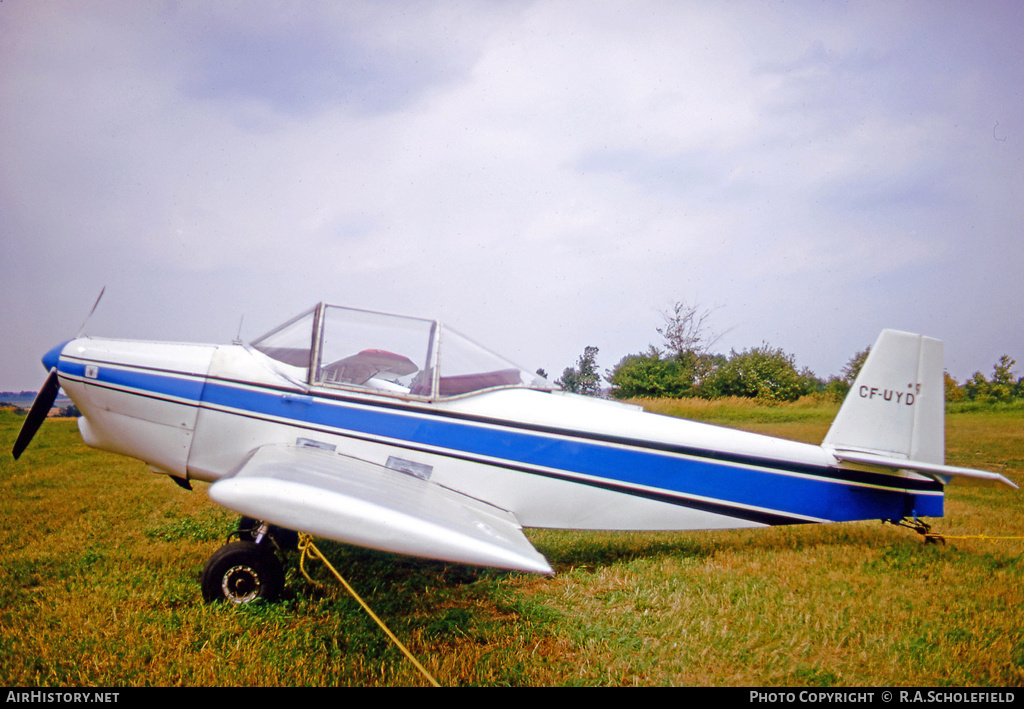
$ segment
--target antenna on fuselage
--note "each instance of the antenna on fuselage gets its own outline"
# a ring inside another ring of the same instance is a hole
[[[238,328],[238,332],[234,341],[233,342],[234,345],[240,345],[244,343],[241,337],[242,325],[244,321],[244,313],[240,319]]]

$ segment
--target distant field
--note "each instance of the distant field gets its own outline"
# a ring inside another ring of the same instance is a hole
[[[535,530],[529,535],[557,570],[553,579],[422,561],[323,542],[321,549],[442,685],[959,686],[1021,686],[1024,682],[1024,497],[1019,490],[961,487],[948,490],[946,518],[933,520],[936,531],[950,536],[946,545],[927,545],[912,531],[874,522],[715,532],[667,533],[577,533]],[[196,580],[203,563],[234,525],[234,516],[210,504],[202,484],[191,494],[134,461],[87,449],[70,419],[47,422],[20,462],[0,454],[0,683],[10,686],[239,686],[422,685],[426,682],[354,602],[317,567],[321,589],[291,571],[286,601],[242,609],[203,605]],[[947,416],[948,462],[991,469],[1024,484],[1024,412],[983,410]],[[816,402],[771,407],[644,402],[649,409],[819,443],[836,409]],[[23,418],[0,410],[0,445],[9,451]]]
[[[35,398],[36,392],[0,392],[0,405],[8,404],[25,409],[30,408]],[[65,407],[72,403],[69,398],[62,394],[55,400],[53,407],[55,409]]]

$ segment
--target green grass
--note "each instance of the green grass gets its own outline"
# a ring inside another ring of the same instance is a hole
[[[442,685],[1022,686],[1024,677],[1024,495],[1007,489],[952,487],[947,494],[947,517],[935,521],[935,530],[950,536],[947,545],[926,545],[913,532],[876,522],[692,533],[590,533],[536,530],[529,535],[558,572],[550,578],[416,560],[325,542],[319,547]],[[425,680],[348,595],[315,566],[316,587],[291,569],[284,601],[240,609],[202,604],[197,581],[202,565],[235,524],[235,517],[210,503],[201,484],[190,494],[137,462],[85,448],[72,421],[49,421],[19,462],[0,454],[0,677],[6,686],[241,686],[424,685]],[[951,463],[997,470],[1019,484],[1024,482],[1024,412],[992,409],[949,414],[946,440]],[[801,440],[820,442],[836,410],[828,404],[806,402],[786,407],[721,406],[674,413]],[[0,446],[8,452],[23,418],[0,410]],[[679,406],[679,402],[645,402],[650,408]]]

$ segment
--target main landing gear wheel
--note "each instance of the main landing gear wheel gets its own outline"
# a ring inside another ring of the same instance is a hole
[[[202,595],[205,602],[228,601],[237,604],[249,603],[260,599],[271,601],[279,597],[284,587],[284,572],[282,564],[269,548],[247,541],[237,541],[226,544],[215,552],[205,564],[201,578]]]

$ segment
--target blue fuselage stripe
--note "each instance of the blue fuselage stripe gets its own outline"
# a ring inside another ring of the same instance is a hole
[[[868,519],[898,519],[909,514],[942,516],[941,486],[919,495],[890,487],[858,484],[830,476],[827,468],[800,473],[655,450],[638,445],[615,445],[573,436],[571,432],[545,433],[505,425],[430,414],[422,410],[313,397],[287,397],[286,392],[236,385],[213,379],[205,380],[119,367],[101,366],[97,379],[84,382],[115,388],[127,388],[159,398],[171,398],[240,415],[271,418],[335,433],[385,441],[537,472],[555,471],[584,476],[615,487],[663,491],[689,499],[706,499],[722,505],[756,508],[784,517],[846,521]],[[86,368],[81,363],[61,359],[60,372],[81,379]],[[884,475],[880,479],[897,481]]]

